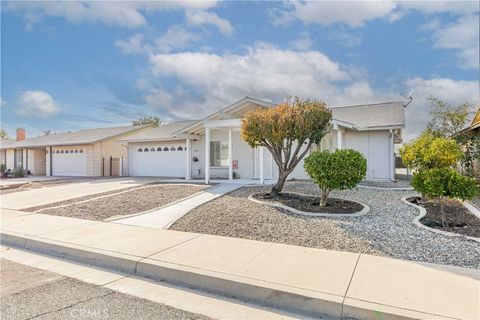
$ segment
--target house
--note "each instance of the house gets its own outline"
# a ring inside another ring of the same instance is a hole
[[[61,176],[120,176],[122,172],[126,174],[122,165],[122,160],[127,158],[127,147],[121,144],[118,140],[126,138],[130,135],[148,129],[144,126],[122,126],[118,127],[82,130],[74,132],[58,133],[30,138],[26,138],[25,130],[21,128],[17,130],[16,140],[2,140],[0,146],[2,160],[8,169],[12,170],[18,167],[22,167],[34,175]]]
[[[195,178],[203,178],[207,182],[216,178],[232,179],[234,178],[266,180],[276,178],[277,171],[270,153],[262,147],[254,149],[240,138],[241,119],[246,112],[259,108],[268,108],[274,106],[271,103],[247,97],[200,120],[176,122],[145,130],[128,136],[120,141],[128,146],[128,170],[131,176],[155,176],[190,179]],[[340,148],[350,148],[362,152],[368,161],[367,180],[382,181],[394,180],[395,167],[394,156],[394,143],[405,124],[404,102],[390,102],[389,103],[361,105],[331,108],[333,115],[331,130],[318,145],[313,146],[311,151]],[[308,179],[301,162],[289,178]]]

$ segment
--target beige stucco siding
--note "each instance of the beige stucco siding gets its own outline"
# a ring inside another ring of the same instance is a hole
[[[15,150],[13,149],[7,149],[6,151],[7,155],[6,153],[7,162],[6,163],[7,169],[9,169],[13,170],[14,168],[14,156]]]

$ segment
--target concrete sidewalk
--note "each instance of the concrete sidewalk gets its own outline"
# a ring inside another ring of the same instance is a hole
[[[36,214],[26,214],[18,211],[2,210],[1,217],[2,244],[41,252],[146,278],[151,278],[270,306],[304,315],[320,317],[372,319],[405,319],[409,318],[432,319],[480,319],[480,271],[476,270],[405,261],[367,255],[316,249],[246,240],[155,229],[151,228]]]
[[[139,214],[131,217],[126,218],[116,219],[114,223],[118,223],[130,225],[150,227],[162,229],[166,229],[172,225],[177,220],[196,207],[219,197],[227,193],[235,190],[243,186],[243,184],[221,184],[221,185],[202,191],[193,196],[173,204],[167,205],[160,209],[143,214]]]

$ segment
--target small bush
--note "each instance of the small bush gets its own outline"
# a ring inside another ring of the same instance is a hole
[[[12,173],[15,178],[24,177],[25,175],[25,171],[22,167],[18,167],[14,169]]]
[[[2,173],[6,171],[6,165],[4,164],[0,164],[0,172]]]
[[[325,206],[329,193],[335,189],[341,190],[354,188],[361,180],[365,178],[367,169],[367,161],[363,155],[357,151],[349,149],[343,149],[332,152],[327,150],[322,152],[315,152],[309,155],[305,160],[304,167],[306,171],[313,180],[321,189],[320,206]]]
[[[446,167],[448,168],[438,168],[421,170],[414,175],[412,181],[412,185],[417,191],[430,198],[437,198],[440,205],[442,216],[442,227],[446,226],[445,212],[443,207],[445,198],[468,200],[479,194],[479,187],[476,180],[473,178],[461,175],[455,169]]]

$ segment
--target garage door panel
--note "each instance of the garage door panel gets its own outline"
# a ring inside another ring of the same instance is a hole
[[[53,176],[86,176],[86,148],[82,147],[70,147],[68,148],[54,148],[53,151],[52,158]]]
[[[131,146],[133,155],[133,175],[138,176],[148,176],[171,177],[185,177],[185,159],[186,155],[185,144],[177,143],[165,143],[163,144],[141,145]]]

